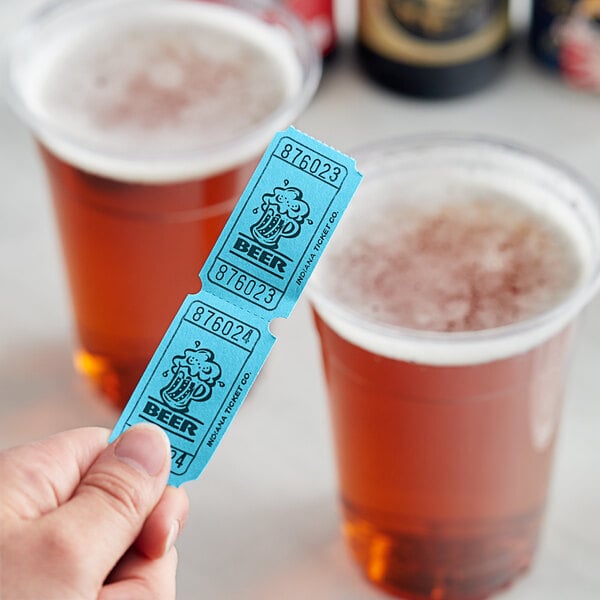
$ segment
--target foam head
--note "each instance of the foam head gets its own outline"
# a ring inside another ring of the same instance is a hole
[[[430,364],[466,364],[489,361],[526,351],[565,326],[597,289],[599,272],[600,225],[592,191],[569,171],[530,152],[492,141],[446,138],[405,140],[355,153],[366,177],[310,286],[311,299],[322,318],[342,337],[375,353],[394,358]]]
[[[195,0],[89,0],[61,4],[30,22],[13,40],[7,72],[10,99],[44,144],[63,159],[91,172],[119,179],[150,181],[187,178],[225,170],[260,154],[276,130],[288,124],[302,110],[314,92],[319,78],[319,60],[301,25],[282,8],[275,5],[260,10],[254,3],[210,2]]]

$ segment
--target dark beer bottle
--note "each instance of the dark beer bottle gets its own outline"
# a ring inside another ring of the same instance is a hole
[[[509,39],[508,0],[360,0],[358,42],[360,62],[372,78],[389,87],[407,94],[435,98],[450,97],[475,91],[493,80],[503,65]]]

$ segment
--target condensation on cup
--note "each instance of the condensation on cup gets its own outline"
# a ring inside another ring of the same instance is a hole
[[[9,101],[35,135],[47,171],[64,252],[75,317],[78,342],[75,363],[114,405],[123,407],[184,296],[199,289],[198,273],[261,155],[275,132],[289,125],[308,104],[319,82],[321,60],[302,22],[278,2],[222,0],[73,0],[56,3],[33,17],[9,41],[9,55],[3,70],[3,85]]]
[[[512,583],[532,562],[543,519],[575,325],[580,312],[596,291],[600,280],[600,226],[596,192],[556,161],[500,141],[472,138],[424,137],[387,142],[354,153],[365,178],[308,287],[320,339],[337,459],[344,532],[358,565],[369,580],[389,591],[412,598],[481,599]]]

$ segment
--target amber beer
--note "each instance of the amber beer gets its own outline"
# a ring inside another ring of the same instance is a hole
[[[356,157],[366,177],[310,286],[329,394],[345,532],[350,549],[368,579],[403,598],[481,599],[508,585],[531,564],[543,517],[575,316],[598,286],[600,226],[589,188],[561,168],[522,150],[488,141],[460,139],[416,139],[373,148]]]
[[[106,398],[118,406],[126,401],[137,383],[149,359],[186,294],[199,290],[198,269],[208,255],[253,169],[253,162],[243,164],[221,173],[194,180],[166,183],[127,182],[92,174],[60,159],[45,147],[41,146],[42,157],[46,165],[69,278],[80,346],[75,355],[76,367],[93,380]]]
[[[31,20],[13,39],[8,69],[9,99],[35,133],[48,174],[67,266],[80,347],[76,355],[76,367],[89,376],[115,405],[124,405],[184,296],[199,289],[198,273],[260,156],[275,131],[288,125],[308,103],[319,80],[320,61],[302,24],[277,3],[187,0],[84,0],[60,3]]]

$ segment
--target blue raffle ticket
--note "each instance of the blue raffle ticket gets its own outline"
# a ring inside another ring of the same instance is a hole
[[[201,271],[202,288],[199,293],[187,296],[150,361],[111,435],[111,441],[129,427],[141,422],[155,423],[165,431],[171,442],[172,462],[169,483],[175,487],[198,477],[212,455],[257,376],[275,341],[269,329],[270,320],[289,316],[361,179],[352,159],[291,127],[276,135],[261,160]]]

